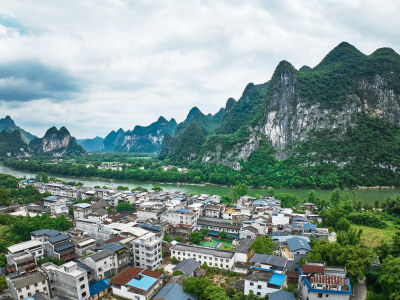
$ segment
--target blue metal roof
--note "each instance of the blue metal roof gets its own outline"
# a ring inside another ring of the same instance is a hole
[[[67,242],[67,243],[54,247],[54,249],[57,253],[58,252],[71,248],[73,248],[76,246],[71,242]]]
[[[103,279],[105,280],[101,280],[89,285],[90,297],[91,297],[103,291],[109,287],[109,279]]]
[[[99,247],[98,249],[101,250],[110,249],[114,251],[115,252],[116,252],[124,248],[124,245],[120,243],[116,242],[111,242],[113,243],[109,243]]]
[[[183,292],[183,289],[179,284],[175,283],[172,283],[165,285],[158,293],[154,298],[154,299],[175,300],[195,300],[199,297]]]
[[[140,224],[139,227],[152,230],[157,231],[162,231],[162,227],[157,225],[145,224]]]
[[[155,278],[141,274],[141,278],[139,279],[134,278],[127,283],[127,285],[140,289],[146,291],[157,281],[157,278]]]
[[[253,202],[253,205],[261,205],[265,204],[265,201],[263,200],[257,200]]]
[[[307,223],[303,225],[303,229],[306,230],[310,230],[308,229],[312,230],[316,230],[315,231],[317,230],[317,226],[315,224],[309,223]]]
[[[287,240],[287,243],[290,251],[292,252],[296,251],[300,249],[304,249],[310,251],[311,251],[311,248],[309,244],[305,239],[300,237],[295,236]]]
[[[177,201],[181,201],[185,200],[185,198],[181,198],[178,197],[171,199]]]
[[[269,282],[269,284],[273,284],[278,286],[282,286],[282,285],[284,281],[286,276],[282,274],[276,273],[274,273],[271,278]]]
[[[48,241],[52,244],[54,244],[61,241],[68,240],[69,240],[69,236],[66,234],[61,234],[53,236],[49,238],[48,237]]]
[[[177,212],[183,213],[187,213],[190,211],[187,209],[182,208],[180,209],[174,210]]]

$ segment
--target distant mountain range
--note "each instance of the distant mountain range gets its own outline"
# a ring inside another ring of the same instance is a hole
[[[29,144],[30,141],[36,138],[36,136],[28,132],[16,125],[14,121],[12,120],[10,116],[6,116],[5,118],[0,119],[0,132],[4,130],[9,133],[14,132],[12,131],[17,130],[21,133],[21,137],[24,142],[28,144]]]
[[[164,137],[164,134],[174,135],[177,125],[176,121],[172,119],[168,122],[162,115],[157,121],[147,126],[135,126],[132,131],[129,130],[125,132],[121,127],[118,131],[111,131],[104,139],[100,137],[96,137],[92,139],[78,139],[77,143],[83,147],[88,151],[93,152],[124,152],[147,153],[159,153],[161,149]]]
[[[55,157],[61,157],[66,156],[73,157],[87,155],[87,152],[81,146],[77,144],[75,138],[71,136],[69,132],[65,127],[61,127],[59,131],[55,126],[48,129],[43,138],[39,138],[17,126],[10,116],[6,116],[4,119],[0,119],[0,157],[28,157],[34,155],[47,155]]]
[[[400,177],[400,56],[391,48],[381,48],[366,56],[349,43],[342,42],[325,56],[316,67],[303,66],[298,70],[287,61],[281,61],[276,68],[271,79],[263,84],[248,83],[238,101],[229,97],[224,108],[213,114],[204,114],[196,107],[192,108],[184,121],[178,124],[173,118],[169,121],[162,117],[148,126],[135,126],[133,131],[120,129],[109,133],[104,139],[100,137],[76,141],[88,151],[109,151],[147,153],[159,153],[160,158],[181,166],[204,163],[223,166],[239,170],[245,168],[249,174],[259,174],[262,179],[277,175],[278,168],[295,169],[298,176],[309,179],[312,187],[314,175],[331,182],[318,184],[322,186],[336,186],[339,177],[352,186],[356,184],[390,184]],[[20,156],[31,153],[42,153],[49,143],[42,140],[40,147],[34,139],[30,149],[21,150]],[[17,128],[9,118],[2,119],[8,134]],[[33,139],[27,133],[21,129],[21,139]],[[8,135],[6,139],[18,139]],[[17,150],[10,148],[9,154]],[[374,181],[367,180],[373,175]]]

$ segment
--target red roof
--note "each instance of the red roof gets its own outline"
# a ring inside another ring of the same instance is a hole
[[[331,275],[326,275],[316,274],[315,276],[314,274],[313,281],[315,283],[319,283],[333,285],[344,285],[345,282],[344,281],[343,277],[339,276]]]
[[[140,274],[141,274],[158,279],[162,276],[162,274],[157,272],[142,268],[134,267],[128,267],[113,278],[110,281],[110,283],[116,283],[114,284],[124,285],[128,283],[131,280],[135,278]]]
[[[129,281],[138,276],[140,272],[144,270],[143,268],[131,267],[129,267],[127,268],[118,274],[110,280],[110,283],[116,283],[114,284],[124,285],[128,283]]]
[[[105,240],[105,244],[108,244],[114,242],[118,242],[124,239],[125,238],[123,238],[119,236],[116,236],[112,238],[106,241]]]
[[[302,268],[301,267],[303,273],[313,273],[324,274],[325,272],[325,267],[320,265],[313,265],[305,264],[307,265],[303,265]]]
[[[151,277],[158,279],[159,278],[163,275],[162,274],[157,272],[146,269],[141,273],[141,274]]]

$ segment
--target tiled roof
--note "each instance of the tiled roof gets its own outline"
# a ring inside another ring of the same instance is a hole
[[[87,257],[93,258],[92,259],[95,261],[98,261],[103,259],[107,257],[115,254],[113,250],[109,249],[106,249],[102,251],[91,255]]]
[[[63,251],[70,248],[74,248],[75,246],[72,242],[68,242],[60,245],[55,246],[54,248],[55,252],[58,252]]]
[[[269,300],[294,300],[296,299],[293,293],[292,293],[285,291],[281,291],[281,290],[269,294],[268,297]]]
[[[218,257],[227,258],[232,258],[234,254],[234,252],[225,250],[218,250],[211,248],[199,246],[178,244],[172,247],[171,246],[171,250],[183,251],[194,252],[198,254],[202,254],[211,255]]]
[[[125,238],[118,236],[116,236],[112,238],[106,241],[105,240],[105,244],[113,243],[114,242],[118,242],[124,239],[125,239]]]
[[[42,230],[38,230],[31,232],[31,235],[36,236],[40,236],[45,235],[49,237],[52,237],[57,235],[61,233],[60,232],[56,230],[52,229],[40,229]]]
[[[283,257],[273,255],[259,254],[256,253],[252,258],[250,261],[251,262],[265,264],[273,266],[284,267],[287,263],[287,259]]]
[[[324,274],[325,272],[325,267],[322,265],[312,265],[306,264],[302,266],[302,272],[305,273],[315,273]]]
[[[129,267],[124,270],[111,279],[110,282],[112,284],[116,284],[123,285],[127,284],[130,280],[136,277],[140,274],[140,272],[144,270],[143,268],[131,267]]]
[[[151,270],[146,269],[142,271],[141,274],[151,277],[159,279],[157,278],[159,278],[163,275],[162,274]]]
[[[123,244],[116,242],[111,242],[113,243],[108,243],[98,248],[100,250],[110,249],[114,251],[115,252],[116,252],[124,248],[125,246]]]
[[[196,259],[191,258],[190,259],[186,259],[181,262],[176,266],[172,269],[175,270],[181,270],[185,275],[190,276],[193,274],[196,269],[200,267],[200,263],[195,260]]]
[[[68,240],[69,240],[69,236],[66,234],[61,234],[48,238],[48,241],[52,244],[54,244],[61,241]]]
[[[245,239],[241,239],[236,247],[235,246],[234,252],[237,253],[243,253],[247,254],[249,251],[250,246],[251,246],[254,241],[254,239],[247,238]]]
[[[169,283],[161,289],[158,293],[153,299],[156,300],[195,300],[199,297],[183,292],[183,289],[179,284],[175,283]]]
[[[301,249],[305,249],[306,250],[311,251],[311,248],[308,242],[304,239],[300,237],[295,236],[287,240],[287,243],[289,248],[291,252],[296,251]]]

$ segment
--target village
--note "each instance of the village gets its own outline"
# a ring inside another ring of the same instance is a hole
[[[64,232],[48,228],[31,232],[31,240],[7,247],[7,282],[10,299],[164,299],[198,299],[198,295],[184,291],[184,283],[187,278],[210,278],[215,285],[229,286],[239,293],[272,299],[297,299],[288,289],[289,285],[296,288],[296,296],[300,299],[350,299],[353,293],[350,281],[346,276],[346,268],[326,265],[322,262],[306,260],[306,256],[311,250],[310,241],[326,238],[330,241],[336,241],[336,233],[316,225],[322,222],[313,203],[302,204],[302,213],[297,213],[295,208],[282,208],[280,201],[272,196],[262,196],[258,199],[248,196],[241,196],[234,205],[229,206],[221,201],[221,197],[217,195],[189,195],[182,192],[164,192],[160,189],[148,191],[138,190],[133,191],[79,186],[71,186],[55,182],[43,183],[32,180],[20,180],[19,187],[34,186],[41,194],[48,193],[42,204],[32,203],[3,208],[1,212],[16,215],[39,215],[47,213],[55,217],[63,214],[73,221],[74,227]],[[272,252],[268,254],[255,252],[253,245],[266,240],[274,242]],[[121,203],[129,203],[134,210],[118,212],[114,209]],[[39,266],[36,262],[49,257],[49,261]],[[56,265],[51,259],[61,260],[64,264]]]

